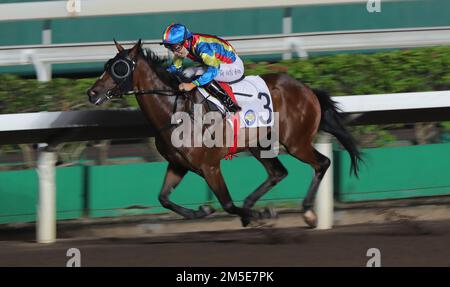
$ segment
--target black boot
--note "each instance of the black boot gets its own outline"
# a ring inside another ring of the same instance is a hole
[[[213,81],[209,83],[210,84],[204,86],[205,90],[218,99],[219,99],[226,108],[228,110],[231,112],[236,112],[241,110],[241,107],[234,102],[227,93],[220,85],[219,83],[214,80]]]

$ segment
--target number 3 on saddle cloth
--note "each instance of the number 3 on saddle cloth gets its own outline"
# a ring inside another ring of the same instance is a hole
[[[237,150],[238,131],[242,128],[272,127],[274,123],[273,105],[271,96],[268,88],[264,80],[258,76],[248,76],[236,83],[231,84],[220,82],[220,84],[225,91],[229,94],[233,101],[238,103],[238,105],[242,108],[240,112],[231,115],[228,121],[233,128],[233,142],[225,159],[232,159]],[[220,101],[214,97],[209,95],[207,91],[200,87],[199,90],[203,97],[211,103],[215,105],[222,114],[226,114],[226,110]]]

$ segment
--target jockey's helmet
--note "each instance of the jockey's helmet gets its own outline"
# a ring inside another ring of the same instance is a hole
[[[192,34],[185,26],[181,24],[170,24],[165,30],[163,34],[163,44],[166,45],[173,45],[181,43],[188,39],[192,37]]]

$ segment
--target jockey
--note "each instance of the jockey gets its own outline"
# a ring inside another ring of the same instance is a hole
[[[242,60],[239,58],[234,49],[228,42],[215,36],[203,34],[197,34],[191,33],[183,24],[172,24],[166,28],[163,34],[163,45],[174,53],[173,63],[167,69],[171,73],[180,72],[187,78],[192,78],[195,76],[200,76],[189,83],[181,83],[178,88],[183,91],[189,91],[199,86],[204,88],[223,103],[229,111],[235,112],[241,109],[230,97],[226,91],[219,85],[218,81],[223,82],[234,82],[244,77],[244,66]],[[202,64],[200,67],[194,67],[182,70],[183,59],[187,57]]]

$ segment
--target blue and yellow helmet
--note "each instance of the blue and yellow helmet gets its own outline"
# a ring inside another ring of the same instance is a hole
[[[178,44],[193,36],[192,35],[192,34],[184,25],[180,24],[170,24],[165,30],[163,34],[163,44],[170,45]]]

